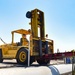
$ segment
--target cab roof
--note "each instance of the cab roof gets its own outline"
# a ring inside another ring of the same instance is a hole
[[[30,34],[30,31],[29,30],[21,29],[17,29],[19,30],[15,30],[10,33],[17,33],[22,34],[26,34],[26,35]]]

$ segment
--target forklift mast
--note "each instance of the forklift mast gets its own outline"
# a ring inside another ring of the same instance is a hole
[[[32,56],[41,56],[46,54],[50,54],[50,50],[53,54],[53,40],[49,40],[47,41],[45,37],[45,30],[44,17],[44,12],[40,11],[42,10],[35,9],[30,11],[29,10],[26,14],[26,17],[29,18],[30,18],[31,22],[30,21],[31,28],[32,42],[30,42],[30,51],[32,52],[30,52]]]
[[[32,10],[31,12],[28,11],[26,15],[27,18],[31,18],[31,24],[30,22],[31,26],[32,34],[33,38],[38,38],[39,36],[38,35],[40,30],[40,38],[41,40],[45,39],[45,35],[44,22],[44,13],[41,11],[37,9],[34,9],[36,10]],[[38,29],[39,27],[39,31]]]

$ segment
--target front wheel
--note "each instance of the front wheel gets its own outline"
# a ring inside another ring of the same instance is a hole
[[[41,65],[46,65],[50,63],[50,59],[37,59],[37,62]]]
[[[25,65],[29,64],[28,63],[28,51],[24,48],[22,48],[18,51],[17,56],[17,60],[16,58],[17,62],[17,63]]]
[[[30,66],[35,60],[35,59],[32,55],[30,58]]]

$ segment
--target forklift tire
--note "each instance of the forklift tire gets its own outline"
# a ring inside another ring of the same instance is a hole
[[[17,59],[16,59],[18,64],[27,65],[28,63],[28,52],[25,48],[21,48],[18,52],[17,55]]]
[[[41,65],[48,65],[50,63],[50,59],[37,59],[37,62]]]
[[[3,61],[2,56],[2,50],[0,48],[0,63],[4,62]]]
[[[35,61],[34,57],[31,56],[30,59],[30,65]]]

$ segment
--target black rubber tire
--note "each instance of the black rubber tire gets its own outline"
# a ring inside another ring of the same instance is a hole
[[[21,48],[18,52],[17,55],[17,59],[16,59],[18,64],[27,65],[28,63],[28,52],[25,48]]]
[[[30,65],[35,61],[34,57],[31,56],[30,59]]]
[[[0,48],[0,63],[4,62],[3,61],[2,56],[2,50]]]
[[[48,65],[50,63],[50,59],[37,59],[37,62],[41,65]]]

